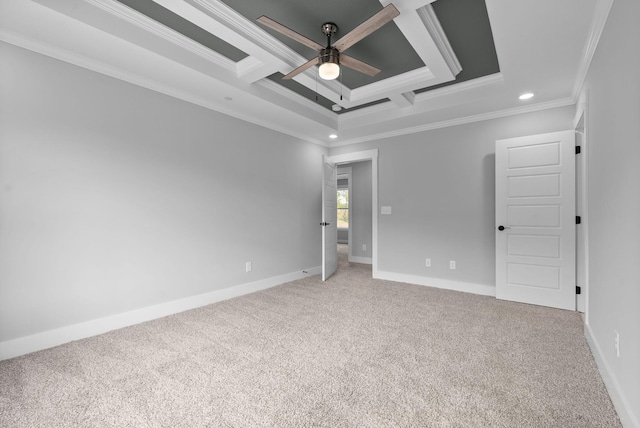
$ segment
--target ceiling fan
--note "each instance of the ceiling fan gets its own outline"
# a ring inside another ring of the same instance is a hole
[[[312,49],[319,51],[318,56],[293,70],[283,77],[283,79],[290,79],[315,65],[319,64],[319,76],[326,80],[332,80],[338,77],[340,73],[340,64],[369,76],[374,76],[379,73],[379,69],[343,53],[347,49],[388,23],[400,14],[394,4],[389,4],[336,42],[331,45],[331,36],[336,33],[338,28],[336,24],[329,22],[322,24],[321,30],[327,37],[327,46],[325,47],[287,27],[265,16],[259,17],[256,21]]]

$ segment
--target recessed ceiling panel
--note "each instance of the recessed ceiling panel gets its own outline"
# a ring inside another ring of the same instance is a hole
[[[477,0],[439,0],[432,3],[434,11],[463,69],[453,81],[414,91],[418,93],[496,73],[500,71],[492,33],[485,2]]]
[[[321,30],[322,24],[326,22],[336,23],[338,30],[332,39],[333,43],[383,8],[378,0],[338,0],[308,1],[290,0],[268,1],[238,0],[224,0],[224,3],[254,23],[258,17],[264,15],[324,46],[328,42]],[[342,83],[347,87],[353,89],[422,67],[424,64],[395,24],[390,22],[348,49],[345,53],[380,69],[380,73],[372,78],[342,66]],[[268,32],[305,58],[311,59],[317,56],[317,52],[275,31],[265,28]]]

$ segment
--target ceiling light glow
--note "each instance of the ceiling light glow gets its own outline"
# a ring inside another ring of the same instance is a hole
[[[522,100],[526,100],[531,99],[534,95],[533,93],[529,92],[528,93],[524,93],[519,96],[519,99]]]
[[[339,76],[340,72],[340,67],[337,63],[326,62],[321,64],[319,68],[319,77],[325,80],[334,80]]]
[[[335,139],[339,136],[336,134],[331,134],[330,133],[329,138],[334,139]]]

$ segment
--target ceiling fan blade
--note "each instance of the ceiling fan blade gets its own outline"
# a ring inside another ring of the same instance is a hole
[[[312,49],[316,50],[320,50],[325,47],[310,39],[279,23],[265,16],[261,16],[256,21],[290,38]]]
[[[318,58],[317,57],[312,59],[300,66],[295,69],[283,77],[284,80],[288,80],[303,72],[309,68],[317,64],[318,60]]]
[[[334,43],[333,46],[341,52],[347,49],[370,34],[374,32],[392,20],[400,14],[396,7],[391,3],[374,15],[362,23],[357,27]]]
[[[370,76],[374,76],[378,74],[381,70],[375,67],[347,55],[341,54],[340,57],[340,64],[357,71]]]

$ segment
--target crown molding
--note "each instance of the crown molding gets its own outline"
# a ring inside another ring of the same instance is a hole
[[[451,85],[417,94],[411,91],[404,95],[412,104],[411,108],[407,107],[403,108],[404,112],[401,116],[415,114],[430,101],[439,98],[455,96],[459,96],[466,92],[478,89],[486,88],[494,85],[503,83],[505,77],[500,73],[494,73],[494,74]],[[399,106],[394,102],[385,102],[369,107],[341,114],[340,117],[340,122],[344,124],[351,122],[355,122],[370,117],[378,117],[382,116],[387,117],[398,115]]]
[[[502,73],[498,72],[493,74],[469,80],[459,83],[416,94],[416,104],[437,98],[445,97],[475,89],[481,88],[497,84],[500,84],[504,82],[504,77]]]
[[[213,20],[231,31],[232,37],[225,37],[226,34],[212,33],[234,46],[237,42],[237,36],[239,35],[247,41],[259,48],[268,51],[269,55],[275,56],[282,61],[289,67],[307,60],[264,30],[220,1],[206,0],[185,0],[185,2],[195,8],[208,18]],[[251,55],[256,55],[252,48],[252,52],[247,52]]]
[[[613,5],[614,0],[599,0],[597,4],[590,30],[584,53],[572,92],[572,97],[577,101],[583,86],[602,34],[611,9]]]
[[[562,107],[574,105],[575,101],[570,97],[562,99],[530,105],[490,112],[437,122],[379,133],[337,142],[330,144],[331,148],[356,144],[366,142],[423,132],[438,129],[462,125],[477,122],[490,120],[522,114]]]
[[[85,0],[86,3],[118,19],[129,23],[147,33],[151,34],[171,43],[171,44],[196,56],[215,66],[234,73],[236,69],[236,63],[228,58],[220,54],[161,24],[152,19],[145,16],[123,4],[113,0]],[[78,19],[77,13],[81,13],[79,9],[72,7],[66,10],[63,3],[56,4],[43,0],[34,0],[35,2],[64,14]],[[97,17],[101,24],[106,24]]]
[[[428,4],[416,10],[416,11],[437,47],[449,69],[454,76],[458,75],[462,70],[462,67],[439,21],[431,4]]]

